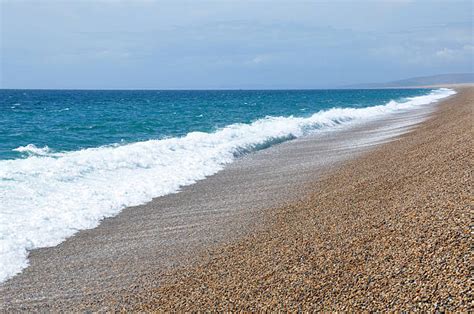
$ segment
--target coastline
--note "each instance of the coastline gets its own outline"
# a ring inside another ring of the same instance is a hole
[[[190,187],[184,188],[182,192],[157,199],[149,204],[127,209],[117,217],[105,220],[97,229],[83,231],[57,247],[34,250],[31,255],[31,266],[24,272],[0,288],[0,296],[7,296],[6,309],[63,308],[77,308],[81,302],[84,309],[107,309],[124,306],[134,307],[137,303],[123,301],[134,297],[139,299],[135,292],[148,293],[160,285],[162,291],[167,289],[166,281],[173,282],[167,274],[177,267],[198,267],[203,259],[214,258],[223,247],[246,243],[248,237],[259,240],[259,235],[269,232],[266,227],[270,221],[274,223],[274,214],[280,217],[282,210],[272,211],[265,208],[279,208],[286,203],[289,208],[306,201],[305,195],[315,188],[309,183],[335,169],[345,162],[360,156],[375,145],[391,140],[402,131],[395,128],[386,130],[386,137],[374,138],[356,147],[343,147],[351,143],[355,135],[348,132],[339,136],[339,158],[322,158],[320,162],[314,161],[314,153],[325,147],[329,151],[334,140],[329,136],[326,142],[314,147],[309,139],[282,144],[249,157],[250,161],[237,162],[222,172]],[[175,302],[167,303],[164,297],[161,303],[150,303],[150,307],[166,308],[166,304],[180,304]],[[193,260],[197,252],[211,256]],[[292,162],[288,168],[276,173],[275,169]],[[178,203],[186,210],[182,213],[174,210]],[[148,220],[165,221],[157,227]],[[417,123],[416,118],[412,123],[402,127],[411,128]],[[199,305],[193,300],[182,297],[193,305]],[[274,156],[281,156],[281,160],[269,161]],[[358,135],[368,131],[375,131],[361,128]],[[64,295],[53,294],[66,288]],[[379,131],[384,125],[371,126]],[[57,271],[57,265],[62,265],[64,269]],[[246,201],[242,202],[242,195],[246,195]],[[185,246],[190,246],[186,251],[181,250]],[[137,276],[143,284],[137,284]],[[162,278],[157,284],[156,277]],[[39,292],[39,288],[47,292]]]
[[[272,222],[271,226],[262,232],[216,250],[209,260],[193,268],[185,268],[169,274],[167,283],[137,295],[126,294],[112,302],[116,306],[144,310],[162,309],[187,310],[209,309],[224,310],[349,310],[445,310],[464,311],[472,308],[472,287],[469,282],[470,212],[472,153],[472,110],[474,98],[473,87],[458,89],[459,95],[442,103],[431,119],[412,132],[404,135],[399,140],[380,147],[345,165],[313,185],[313,190],[307,199],[269,212]]]

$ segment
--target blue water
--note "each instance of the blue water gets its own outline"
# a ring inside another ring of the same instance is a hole
[[[335,107],[358,108],[384,104],[390,100],[403,101],[404,98],[422,95],[430,92],[426,89],[390,90],[299,90],[277,91],[260,90],[250,91],[100,91],[50,90],[0,90],[0,159],[11,159],[28,157],[28,153],[13,151],[13,149],[30,144],[40,147],[48,146],[52,151],[70,151],[116,143],[122,144],[153,139],[183,136],[192,131],[212,132],[233,123],[249,123],[267,116],[284,116],[307,117],[318,111]]]
[[[277,91],[59,91],[37,90],[0,90],[0,282],[12,277],[28,266],[28,250],[56,245],[79,230],[95,228],[103,218],[117,215],[123,208],[145,203],[156,197],[179,192],[182,187],[192,184],[218,172],[241,155],[287,140],[321,132],[332,132],[356,123],[363,123],[389,115],[412,110],[421,106],[430,106],[435,102],[455,92],[447,89],[432,90],[413,89],[409,90],[311,90]]]

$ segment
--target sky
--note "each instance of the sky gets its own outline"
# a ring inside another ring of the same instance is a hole
[[[473,1],[430,1],[426,0],[358,1],[248,1],[244,0],[194,1],[109,0],[83,1],[0,0],[0,88],[96,89],[176,89],[323,88],[370,82],[381,82],[426,75],[473,72],[474,49],[473,28]]]

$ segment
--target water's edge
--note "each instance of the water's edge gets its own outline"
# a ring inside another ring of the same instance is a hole
[[[13,224],[1,227],[0,232],[11,237],[3,237],[0,258],[5,266],[0,275],[0,281],[4,281],[28,266],[27,253],[31,249],[56,245],[80,230],[96,227],[103,218],[117,215],[123,208],[143,204],[157,197],[180,191],[181,187],[190,185],[218,172],[240,156],[288,140],[344,128],[386,117],[392,114],[408,112],[412,109],[428,105],[456,93],[447,89],[440,89],[426,96],[415,97],[402,104],[394,102],[379,106],[359,109],[335,109],[317,113],[309,118],[266,118],[248,125],[232,125],[212,134],[193,132],[182,138],[142,142],[116,147],[104,147],[68,153],[51,153],[43,151],[25,160],[4,161],[3,165],[10,166],[0,171],[0,178],[11,178],[11,182],[24,182],[23,186],[10,185],[10,191],[18,191],[18,199],[8,204],[4,204],[5,208],[28,208],[32,203],[38,206],[24,217],[31,222],[25,230],[18,230],[18,225]],[[23,197],[39,186],[48,186],[48,191],[39,191],[48,196],[41,200]],[[26,173],[30,174],[32,169],[36,171],[33,179],[24,177]],[[61,214],[65,207],[69,210]],[[169,181],[171,176],[175,181]]]

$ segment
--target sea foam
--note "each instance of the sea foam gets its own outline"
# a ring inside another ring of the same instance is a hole
[[[391,101],[384,105],[362,108],[337,108],[316,113],[309,117],[267,117],[248,124],[233,124],[212,133],[192,132],[183,137],[140,142],[124,145],[106,146],[70,152],[51,152],[47,147],[39,148],[31,144],[15,150],[30,154],[28,158],[0,161],[0,266],[0,282],[10,278],[28,266],[28,250],[56,245],[80,230],[96,227],[103,218],[116,215],[125,207],[146,203],[156,197],[178,192],[180,188],[194,183],[216,173],[240,155],[275,143],[309,134],[318,130],[329,130],[334,127],[348,125],[357,121],[365,121],[402,110],[407,110],[431,103],[455,93],[449,89],[437,89],[426,95],[406,99],[402,102]]]
[[[20,146],[12,150],[18,152],[25,153],[29,155],[46,155],[51,152],[50,148],[48,146],[42,147],[40,148],[33,144],[29,144],[25,146]]]

